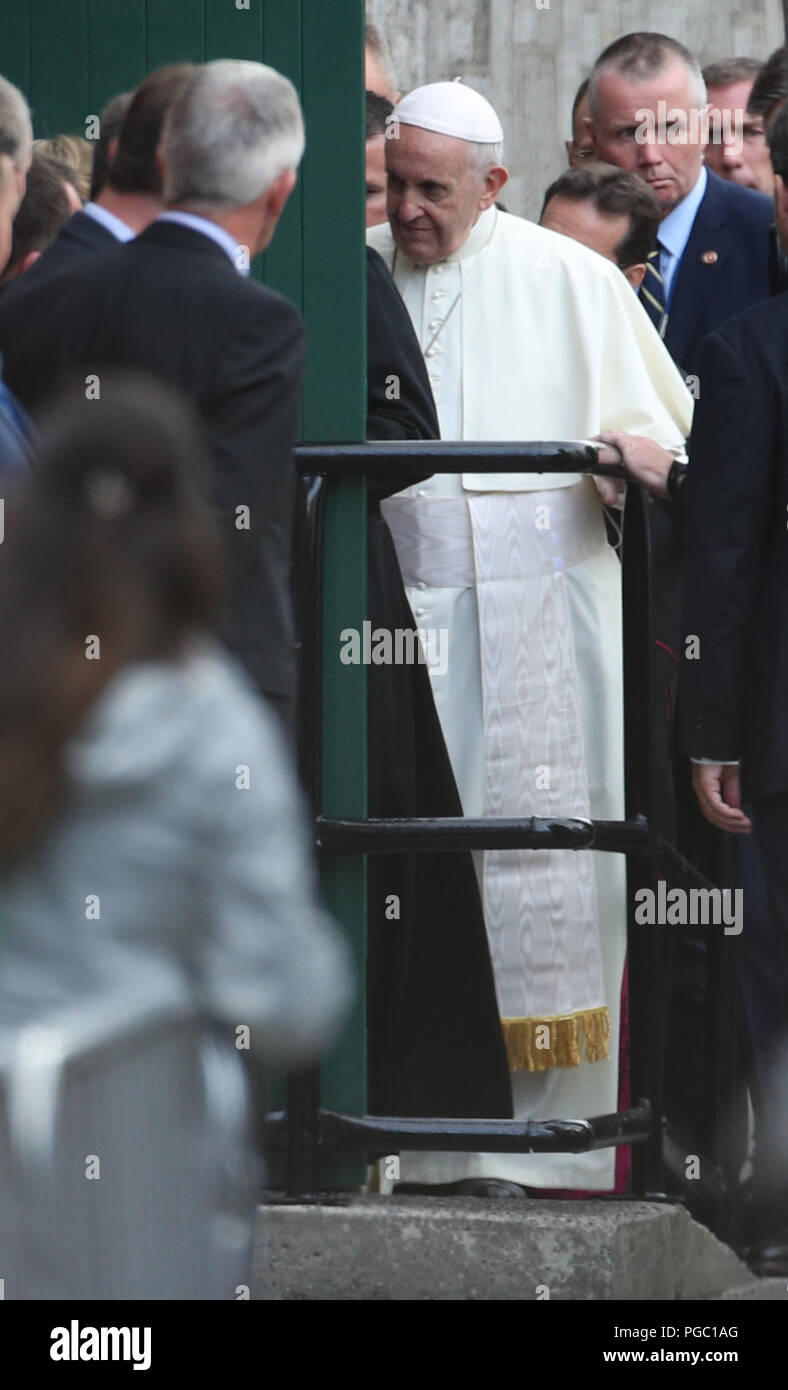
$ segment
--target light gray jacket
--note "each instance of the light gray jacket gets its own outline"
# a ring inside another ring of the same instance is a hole
[[[248,1026],[257,1058],[279,1064],[299,1063],[317,1056],[333,1035],[351,994],[349,952],[334,926],[318,909],[304,821],[294,780],[274,722],[237,667],[214,644],[195,647],[183,662],[140,664],[112,679],[67,750],[68,779],[63,813],[24,863],[0,879],[0,1028],[43,1022],[80,1001],[136,996],[148,1003],[196,1004],[223,1027],[234,1042],[238,1027]]]

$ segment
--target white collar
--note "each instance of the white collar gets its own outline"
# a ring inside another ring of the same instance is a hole
[[[677,258],[681,257],[691,234],[695,218],[705,193],[708,180],[707,170],[704,164],[693,188],[662,221],[657,234],[660,245],[671,255]]]
[[[498,210],[494,205],[481,213],[472,228],[466,240],[458,250],[446,258],[447,263],[452,263],[465,260],[475,255],[485,247],[493,235],[498,218]]]
[[[83,212],[105,228],[120,242],[124,243],[133,239],[136,233],[119,217],[93,201],[89,201],[83,208]]]
[[[456,264],[476,255],[488,245],[494,233],[498,219],[498,210],[494,205],[481,213],[462,246],[443,260],[427,265],[414,263],[394,244],[394,265],[401,258],[416,269],[424,271],[432,270],[438,265]]]

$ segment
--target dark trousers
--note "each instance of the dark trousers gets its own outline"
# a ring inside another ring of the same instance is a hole
[[[766,1190],[781,1194],[788,1206],[788,792],[754,801],[753,810],[757,842],[743,851],[742,874],[746,925],[739,945],[742,991],[752,1052],[753,1072],[752,1094],[756,1117],[756,1182]],[[759,850],[766,901],[754,900],[748,912],[748,891],[758,892],[759,865],[751,863],[752,854]]]

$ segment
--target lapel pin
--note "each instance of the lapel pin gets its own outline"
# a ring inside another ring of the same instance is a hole
[[[713,250],[708,250],[703,253],[701,257],[702,262],[707,265],[713,265],[718,261],[719,257],[717,252]]]

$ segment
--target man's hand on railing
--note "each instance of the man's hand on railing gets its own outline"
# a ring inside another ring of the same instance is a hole
[[[622,462],[630,479],[646,488],[654,496],[664,499],[668,499],[667,478],[676,455],[652,439],[618,431],[606,431],[597,436],[598,440],[611,447],[610,455],[600,452],[600,462]],[[609,500],[603,492],[603,500]],[[612,480],[599,480],[608,483]]]
[[[594,474],[593,479],[603,503],[607,506],[619,508],[623,507],[626,485],[626,480],[620,477],[610,477]],[[623,466],[623,455],[618,447],[608,441],[596,444],[599,464],[605,467],[611,466],[620,470]]]

